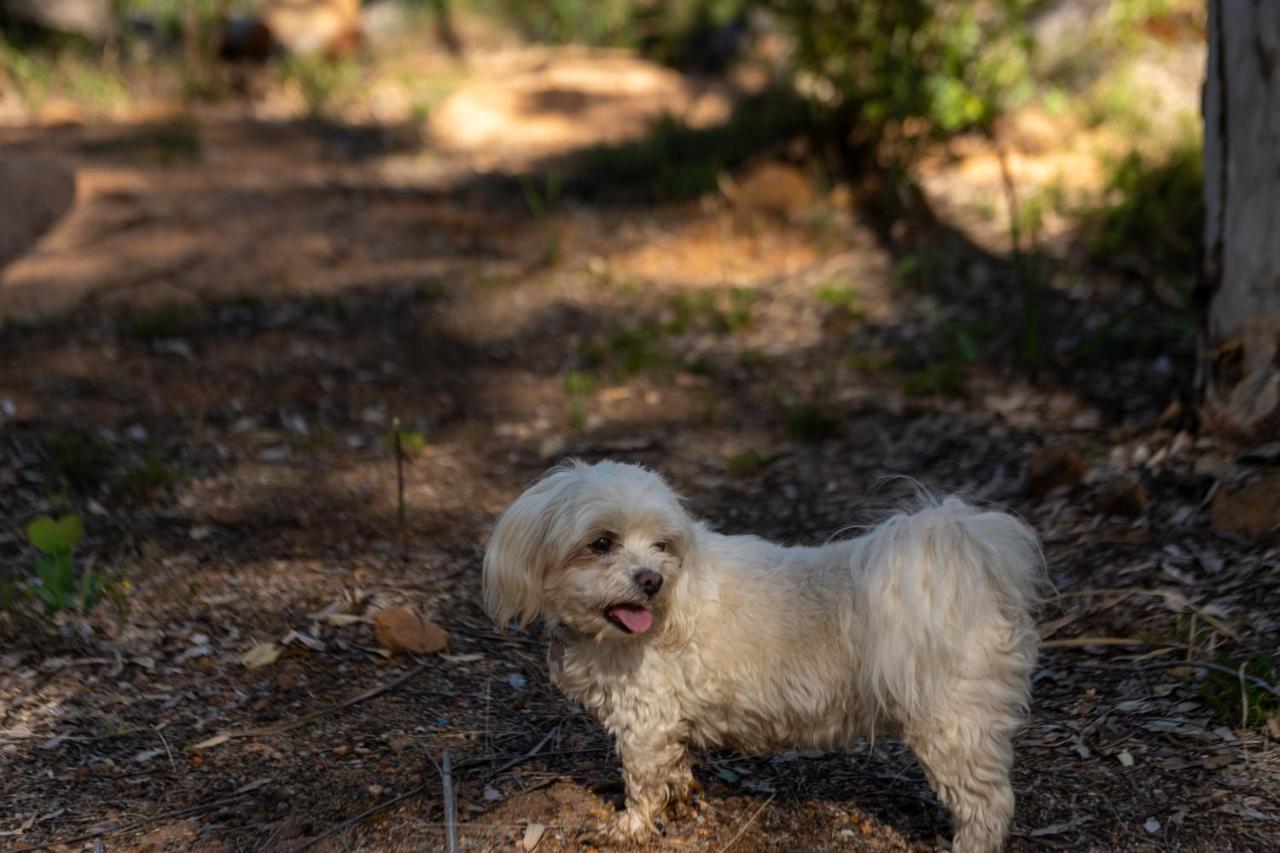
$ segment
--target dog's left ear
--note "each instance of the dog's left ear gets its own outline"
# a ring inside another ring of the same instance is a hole
[[[556,512],[561,508],[574,470],[562,468],[551,472],[528,489],[500,516],[487,546],[483,563],[483,595],[486,612],[498,626],[505,626],[514,618],[522,628],[537,619],[544,611],[543,581],[551,559],[548,541]]]

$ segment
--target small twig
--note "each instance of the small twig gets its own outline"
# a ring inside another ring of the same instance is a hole
[[[407,512],[404,494],[403,452],[400,422],[396,416],[393,420],[394,448],[396,467],[398,517],[398,540],[402,558],[406,553],[406,528]]]
[[[308,713],[286,724],[280,726],[235,730],[220,733],[229,739],[251,737],[271,736],[291,731],[322,717],[353,706],[397,687],[406,682],[427,668],[427,663],[419,663],[418,665],[394,679],[334,705]]]
[[[1243,758],[1247,765],[1249,758],[1246,739],[1242,734],[1248,730],[1248,694],[1246,684],[1246,664],[1241,662],[1238,672],[1241,699],[1242,715],[1241,728],[1242,736],[1240,740]]]
[[[178,769],[168,742],[163,733],[161,727],[155,725],[154,729],[160,738],[167,754],[170,765],[175,775],[178,773]]]
[[[451,758],[449,749],[446,745],[443,750],[440,770],[446,827],[447,853],[457,853],[459,846],[457,818],[457,803],[452,774]]]
[[[719,853],[723,853],[731,848],[754,822],[771,802],[776,797],[776,793],[771,795],[765,801],[748,819],[731,839],[719,849]]]

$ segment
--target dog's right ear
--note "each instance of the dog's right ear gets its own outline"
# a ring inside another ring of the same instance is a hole
[[[562,508],[565,493],[572,475],[571,469],[562,468],[553,471],[529,488],[499,517],[486,549],[483,562],[483,595],[486,612],[498,626],[504,627],[514,618],[522,628],[537,619],[544,611],[544,578],[552,560],[550,536],[556,513]]]

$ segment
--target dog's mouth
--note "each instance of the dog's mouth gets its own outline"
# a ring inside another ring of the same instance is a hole
[[[643,634],[651,629],[653,622],[653,614],[646,608],[638,604],[626,603],[620,603],[608,607],[603,611],[605,618],[621,630],[629,634]]]

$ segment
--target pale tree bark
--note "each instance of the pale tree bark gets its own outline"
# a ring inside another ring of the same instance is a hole
[[[1210,0],[1208,63],[1204,90],[1206,219],[1204,289],[1208,307],[1202,351],[1204,411],[1211,425],[1252,432],[1274,426],[1280,415],[1280,3],[1275,0]]]

